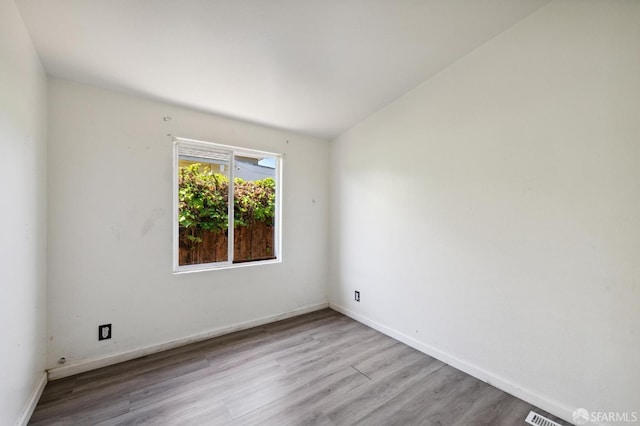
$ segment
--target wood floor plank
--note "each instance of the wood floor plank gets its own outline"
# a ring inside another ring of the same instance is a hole
[[[86,400],[84,405],[57,405],[52,408],[41,410],[36,410],[30,421],[30,425],[38,426],[55,424],[66,425],[93,425],[105,420],[125,413],[129,411],[129,403],[127,395],[118,397],[114,397],[107,399],[102,399]]]
[[[273,382],[263,382],[258,386],[243,393],[235,395],[225,400],[232,416],[236,418],[257,408],[265,405],[296,392],[305,387],[342,368],[350,367],[353,361],[367,356],[386,344],[393,343],[383,337],[375,334],[363,339],[360,345],[348,346],[335,351],[331,354],[318,359],[309,356],[309,363],[301,362],[285,367],[287,374]]]
[[[394,341],[378,333],[362,336],[361,344],[345,345],[339,348],[334,348],[332,353],[326,354],[322,357],[308,356],[308,362],[299,361],[293,365],[288,365],[287,374],[279,378],[274,382],[263,382],[259,385],[240,394],[235,395],[225,400],[231,414],[235,418],[296,392],[302,387],[314,382],[336,370],[350,366],[353,361],[370,355],[387,345],[394,344]]]
[[[424,381],[430,376],[446,366],[443,362],[419,358],[413,362],[395,371],[383,380],[373,380],[368,384],[349,394],[334,406],[325,408],[329,417],[335,424],[353,424],[368,417],[371,413],[380,408],[385,407],[389,401],[412,385]]]
[[[50,401],[56,402],[61,400],[65,398],[72,393],[76,383],[76,376],[72,376],[47,383],[46,388],[46,392],[43,393],[38,403],[42,406],[43,405]]]
[[[505,417],[506,411],[502,409],[504,401],[512,400],[511,396],[495,388],[492,387],[481,394],[477,395],[469,408],[454,424],[461,426],[465,425],[470,426],[491,426],[499,423],[499,417]]]
[[[206,395],[210,398],[217,398],[221,400],[227,397],[254,387],[263,382],[270,382],[286,374],[276,362],[264,364],[260,364],[251,369],[236,371],[225,371],[207,375],[207,371],[199,371],[195,374],[187,375],[183,377],[161,382],[130,392],[131,408],[135,410],[149,404],[164,401],[169,404],[175,398],[179,398],[185,395]]]
[[[202,424],[223,424],[232,419],[225,405],[222,401],[213,401],[207,398],[207,395],[181,395],[169,403],[165,400],[159,401],[143,406],[139,409],[130,411],[111,418],[107,420],[96,424],[96,426],[152,425],[163,424],[169,424],[182,425],[187,423]]]
[[[524,419],[531,408],[561,424],[566,423],[520,400],[347,317],[329,309],[320,311],[237,332],[52,382],[47,385],[29,423],[36,426],[51,425],[107,426],[138,425],[170,426],[177,425],[272,425],[276,426],[299,425],[337,426],[348,425],[461,425],[468,426],[525,425]]]
[[[363,425],[372,421],[377,424],[394,425],[400,425],[413,424],[428,425],[432,424],[437,425],[452,424],[455,420],[455,404],[460,402],[468,390],[478,383],[475,379],[449,367],[445,367],[442,371],[425,386],[425,383],[419,383],[406,389],[401,393],[386,403],[383,409],[378,408],[367,416],[366,420],[355,423]],[[445,375],[441,373],[448,373],[453,370],[451,375]],[[432,386],[435,382],[438,386]]]
[[[240,426],[274,424],[280,425],[299,424],[312,424],[321,419],[324,424],[328,419],[319,408],[323,403],[332,398],[338,398],[352,390],[370,381],[367,377],[351,367],[345,367],[306,384],[290,393],[286,396],[257,409],[229,423],[229,426]]]
[[[356,362],[353,365],[356,369],[372,379],[380,379],[405,366],[419,360],[426,362],[432,360],[432,358],[413,349],[400,342],[396,342],[387,348],[381,348],[372,356]]]

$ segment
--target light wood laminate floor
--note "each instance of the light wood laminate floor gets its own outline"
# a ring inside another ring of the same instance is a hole
[[[321,311],[254,328],[48,383],[29,424],[34,425],[312,425],[525,425],[524,420],[532,406],[491,386],[334,311],[327,309]],[[562,423],[566,424],[540,410],[536,411]]]

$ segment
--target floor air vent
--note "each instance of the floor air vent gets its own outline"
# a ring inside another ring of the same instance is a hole
[[[525,420],[527,423],[536,426],[561,426],[560,424],[532,411],[530,412]]]

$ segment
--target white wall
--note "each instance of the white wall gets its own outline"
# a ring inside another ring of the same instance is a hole
[[[0,0],[0,222],[2,226],[0,241],[0,363],[2,370],[0,384],[0,425],[12,425],[28,414],[30,400],[41,384],[44,372],[46,320],[45,296],[46,292],[46,153],[46,77],[13,0]]]
[[[270,129],[62,80],[51,79],[49,85],[49,290],[48,299],[49,341],[47,367],[54,368],[62,356],[72,365],[146,348],[327,302],[328,250],[328,168],[329,145],[326,141]],[[285,154],[283,188],[283,263],[177,275],[172,272],[172,139],[168,133],[181,137],[210,141]],[[113,339],[98,343],[97,326],[104,323],[113,323]],[[173,117],[171,121],[162,121],[165,116]]]
[[[332,184],[331,303],[473,373],[568,419],[577,406],[592,411],[640,411],[640,161],[640,1],[559,1],[546,6],[332,142]],[[353,290],[361,290],[362,302],[353,302]]]

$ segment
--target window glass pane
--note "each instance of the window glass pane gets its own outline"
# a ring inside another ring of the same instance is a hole
[[[234,167],[234,263],[271,259],[276,259],[275,247],[276,181],[276,173],[277,161],[275,157],[254,157],[235,155]]]
[[[180,266],[228,261],[228,233],[229,187],[231,153],[210,149],[200,149],[180,145],[178,153],[179,157],[178,178],[178,247],[179,251],[178,262]]]
[[[216,269],[228,267],[232,264],[272,260],[278,261],[280,257],[280,222],[277,195],[280,175],[281,155],[196,141],[179,140],[175,142],[175,165],[177,169],[174,184],[175,215],[174,272]]]

